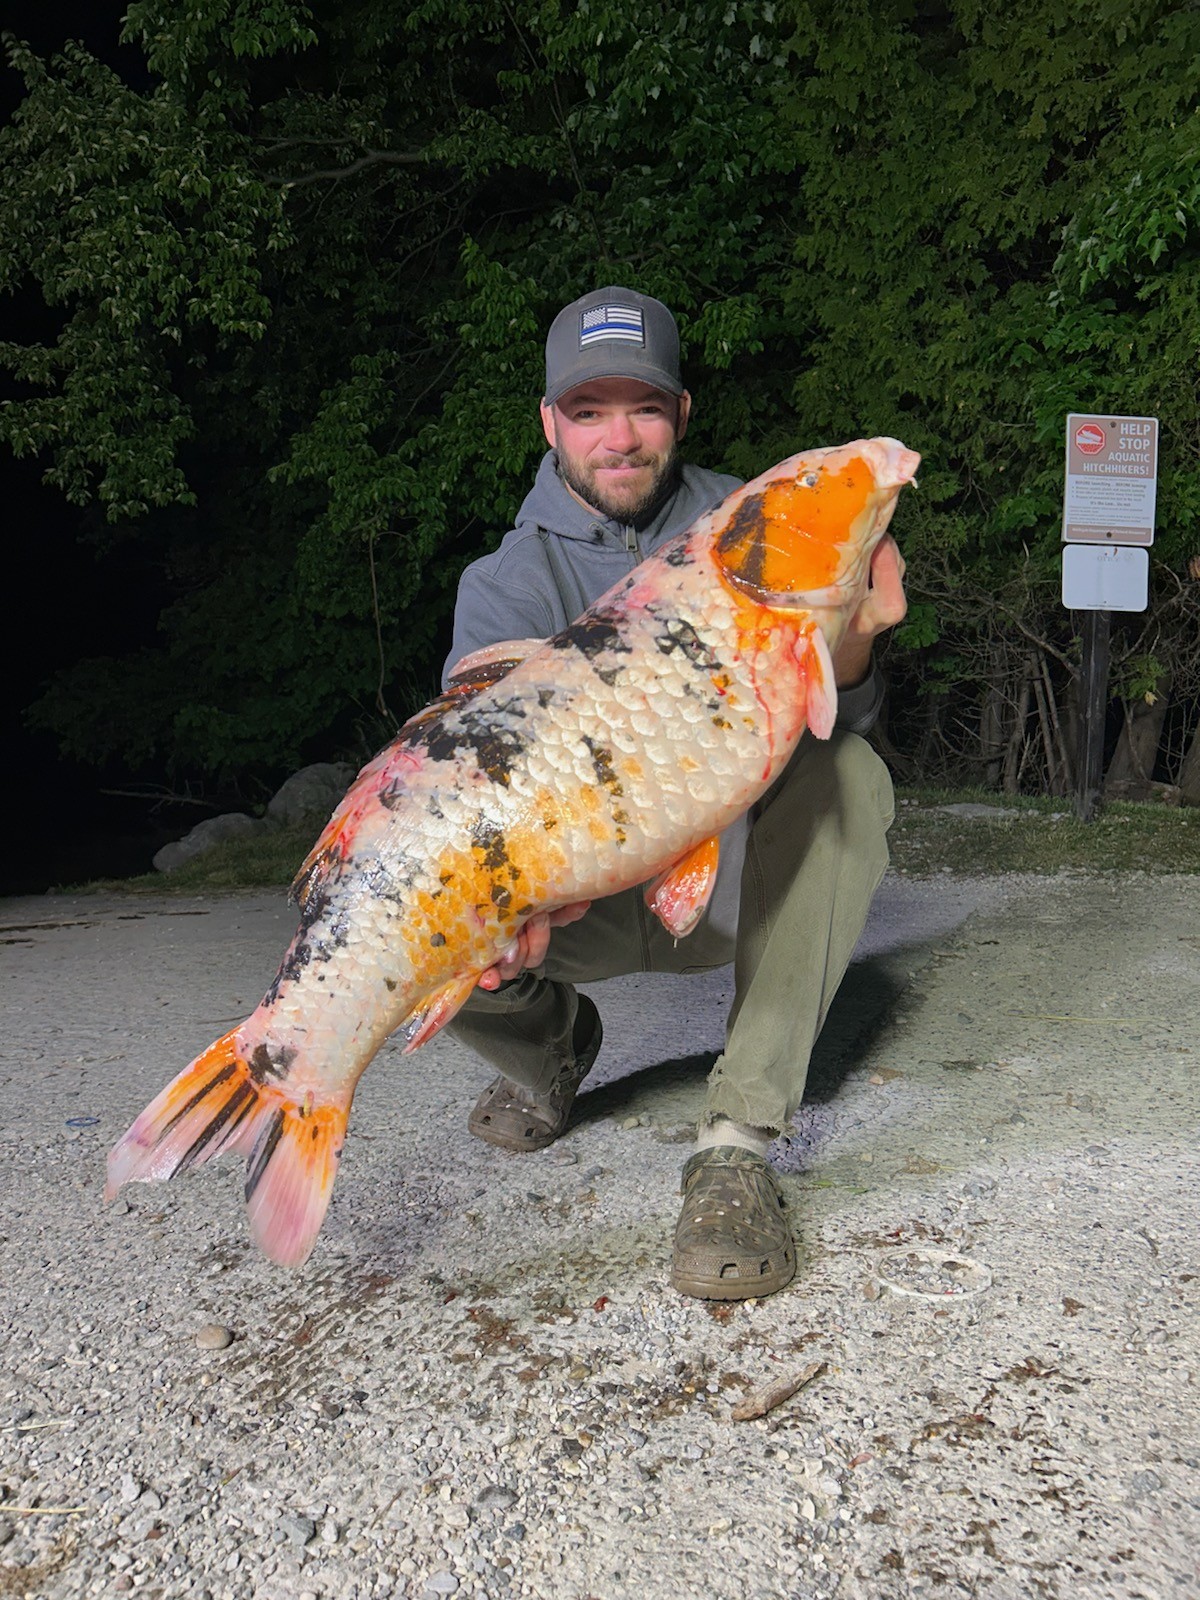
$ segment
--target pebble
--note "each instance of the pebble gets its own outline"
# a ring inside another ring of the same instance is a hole
[[[233,1332],[228,1328],[214,1322],[203,1326],[195,1333],[195,1343],[200,1349],[217,1351],[227,1348],[233,1341]]]
[[[441,1570],[433,1573],[426,1582],[424,1594],[430,1596],[446,1595],[455,1593],[459,1587],[459,1580],[450,1570]]]
[[[514,1491],[501,1485],[488,1484],[476,1496],[473,1503],[476,1509],[481,1512],[506,1510],[516,1503],[517,1496]]]
[[[279,1531],[294,1548],[301,1549],[313,1538],[316,1532],[316,1525],[312,1518],[289,1513],[280,1517],[278,1524]]]
[[[619,1126],[624,1131],[630,1131],[640,1127],[642,1121],[641,1117],[636,1115],[627,1117],[620,1122]]]
[[[1141,1495],[1153,1493],[1162,1488],[1162,1481],[1156,1473],[1148,1469],[1136,1473],[1131,1481],[1131,1487],[1134,1493]]]
[[[564,1166],[577,1164],[579,1159],[578,1155],[574,1151],[562,1150],[557,1153],[553,1159],[555,1165]]]
[[[130,1473],[124,1473],[120,1481],[119,1494],[121,1501],[127,1504],[132,1504],[137,1501],[143,1490],[143,1485]]]

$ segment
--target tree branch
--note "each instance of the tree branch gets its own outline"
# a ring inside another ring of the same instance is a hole
[[[375,165],[412,166],[424,164],[428,159],[423,151],[397,152],[370,150],[356,160],[342,167],[319,170],[283,180],[283,187],[289,189],[317,182],[338,181]]]

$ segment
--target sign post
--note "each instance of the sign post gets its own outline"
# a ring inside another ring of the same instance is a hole
[[[1099,805],[1102,780],[1112,611],[1145,611],[1148,603],[1148,549],[1153,542],[1157,483],[1158,421],[1154,418],[1071,413],[1066,420],[1066,478],[1063,514],[1063,604],[1084,611],[1081,669],[1081,731],[1076,774],[1075,813],[1083,821],[1093,821]]]

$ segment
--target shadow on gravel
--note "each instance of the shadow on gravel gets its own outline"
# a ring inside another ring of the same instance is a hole
[[[825,1104],[836,1098],[848,1077],[888,1027],[897,1004],[907,985],[886,958],[875,957],[862,960],[849,968],[827,1016],[812,1055],[804,1100]]]
[[[717,1058],[717,1052],[706,1051],[650,1064],[580,1094],[572,1115],[572,1127],[579,1127],[607,1118],[618,1118],[652,1112],[656,1121],[668,1120],[675,1115],[695,1121],[702,1103],[705,1081]]]
[[[832,1005],[812,1056],[804,1101],[825,1104],[836,1099],[845,1082],[890,1023],[893,1012],[907,984],[888,957],[865,958],[850,968]],[[702,1108],[706,1078],[717,1060],[717,1051],[705,1051],[652,1063],[581,1091],[570,1124],[577,1129],[607,1118],[638,1116],[661,1126],[678,1122],[694,1125]]]

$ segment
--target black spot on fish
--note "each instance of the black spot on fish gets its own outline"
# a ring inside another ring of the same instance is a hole
[[[468,755],[489,779],[507,787],[514,764],[524,753],[527,738],[516,724],[526,716],[525,709],[517,699],[511,697],[506,703],[464,707],[457,715],[437,721],[417,731],[411,741],[415,745],[423,745],[432,761],[454,762]]]
[[[676,568],[687,566],[694,562],[694,554],[687,539],[672,543],[663,556],[665,563]]]
[[[259,1044],[251,1055],[248,1064],[250,1075],[255,1082],[260,1085],[269,1079],[277,1081],[285,1076],[296,1055],[295,1049],[288,1047],[282,1047],[273,1055],[265,1044]]]
[[[389,977],[385,977],[384,981],[385,985],[389,992],[395,992],[397,988],[397,981],[393,978]]]
[[[593,768],[598,782],[609,789],[612,794],[618,796],[623,794],[623,789],[619,779],[613,769],[612,750],[585,735],[583,741],[587,747],[592,758]]]
[[[543,688],[538,689],[537,696],[539,707],[544,708],[550,705],[556,695],[556,691],[551,688]]]
[[[664,624],[663,629],[655,638],[655,644],[664,655],[670,655],[678,650],[697,667],[707,671],[715,670],[721,665],[711,650],[701,639],[692,625],[682,618],[671,618]]]
[[[512,897],[510,889],[504,885],[498,883],[493,885],[490,894],[490,898],[502,915],[507,915],[511,906]]]
[[[509,859],[506,840],[503,831],[490,822],[481,820],[476,825],[473,835],[473,846],[482,852],[483,864],[493,871],[498,871],[511,865]]]
[[[429,941],[432,947],[439,948],[443,947],[446,943],[445,935],[439,932],[434,934]]]
[[[436,819],[440,820],[444,818],[444,813],[441,808],[436,796],[430,798],[427,809],[429,814]]]
[[[625,640],[618,625],[615,613],[595,610],[585,613],[580,619],[549,640],[551,647],[558,650],[576,648],[590,661],[607,652],[629,654],[632,648]]]
[[[748,584],[762,586],[765,560],[763,534],[765,525],[764,510],[764,493],[748,497],[740,504],[717,543],[716,550],[725,559],[726,565]]]

